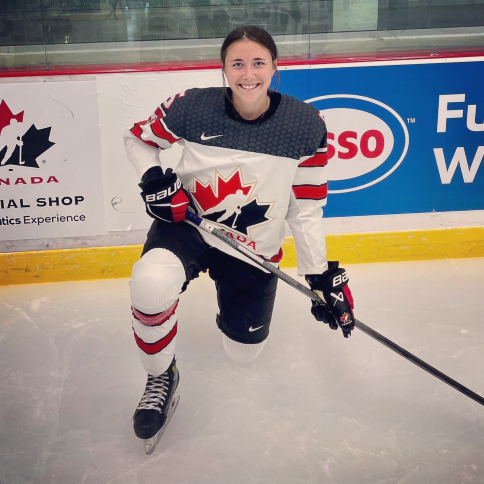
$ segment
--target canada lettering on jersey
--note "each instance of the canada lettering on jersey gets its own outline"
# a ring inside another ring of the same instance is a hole
[[[254,253],[257,249],[256,244],[254,241],[240,235],[235,235],[228,231],[224,230],[223,231],[224,235],[245,245],[249,248],[253,249]]]

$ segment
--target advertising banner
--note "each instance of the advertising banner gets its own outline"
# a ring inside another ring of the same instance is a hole
[[[281,71],[280,91],[312,104],[324,115],[328,129],[329,183],[329,198],[324,217],[332,217],[484,210],[484,100],[482,94],[482,80],[484,76],[484,62],[464,62],[454,61],[441,63],[401,63],[374,65],[335,66]]]
[[[0,83],[0,240],[12,240],[94,235],[105,234],[98,110],[95,81],[61,81]]]
[[[328,127],[329,181],[329,200],[324,215],[327,222],[345,219],[345,226],[364,215],[366,219],[395,215],[409,218],[407,227],[446,225],[440,215],[465,214],[466,219],[453,219],[447,224],[455,226],[469,225],[470,213],[481,221],[484,208],[484,104],[481,85],[484,78],[483,60],[443,59],[435,62],[411,61],[291,67],[280,69],[281,81],[278,90],[312,104],[323,113]],[[222,83],[220,71],[208,69],[204,71],[190,71],[99,75],[88,80],[84,77],[28,79],[0,83],[0,240],[13,240],[101,235],[113,231],[145,230],[151,223],[140,196],[136,173],[126,157],[122,135],[135,122],[147,118],[161,101],[187,88],[216,86]],[[176,166],[183,147],[176,146],[160,153],[163,166]],[[368,227],[353,224],[351,230],[364,230]],[[418,222],[414,217],[435,217]]]

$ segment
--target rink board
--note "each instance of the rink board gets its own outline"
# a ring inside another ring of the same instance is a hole
[[[484,105],[482,101],[480,80],[484,77],[483,57],[403,61],[357,62],[351,64],[289,65],[281,67],[279,90],[311,104],[321,111],[328,125],[329,196],[324,218],[369,217],[365,231],[373,231],[371,217],[381,216],[484,211]],[[166,99],[189,88],[223,85],[220,69],[212,67],[198,70],[118,73],[3,79],[0,83],[1,127],[7,130],[14,119],[26,127],[35,126],[25,141],[23,151],[34,148],[43,152],[26,164],[19,145],[11,155],[6,147],[0,147],[1,216],[12,223],[2,223],[0,239],[8,241],[96,235],[147,229],[151,223],[140,196],[136,174],[126,158],[122,135],[134,122],[145,119]],[[183,148],[175,146],[161,153],[163,166],[176,166]],[[83,216],[85,220],[62,223],[58,216]],[[439,224],[410,227],[415,229],[442,228]],[[466,227],[474,224],[460,223],[445,227]]]
[[[484,234],[484,111],[479,80],[484,76],[483,57],[313,65],[286,65],[280,69],[281,81],[279,90],[314,105],[324,116],[328,125],[329,181],[329,201],[324,211],[329,257],[346,262],[362,262],[483,256]],[[145,211],[133,169],[125,157],[121,134],[136,121],[144,119],[166,98],[187,88],[221,85],[220,69],[210,66],[199,70],[119,73],[10,79],[0,83],[4,125],[14,119],[34,128],[29,136],[42,141],[43,153],[25,164],[29,138],[26,134],[23,155],[19,147],[11,154],[6,147],[0,148],[3,163],[7,151],[12,159],[0,166],[2,223],[0,239],[10,242],[4,247],[13,252],[0,255],[1,285],[10,284],[129,276],[133,262],[139,257],[141,246],[75,248],[85,244],[81,237],[90,236],[92,246],[102,236],[146,231],[151,222]],[[294,242],[287,238],[283,267],[297,266]],[[178,145],[163,153],[163,166],[175,166],[182,150]],[[62,238],[70,240],[69,249],[37,251],[31,249],[59,249]],[[40,101],[25,102],[25,93],[36,94]],[[71,223],[61,221],[69,216],[78,218]]]
[[[401,231],[397,232],[348,234],[332,235],[327,236],[328,260],[339,260],[344,264],[454,258],[473,257],[484,257],[484,226],[458,229]],[[6,254],[0,254],[0,285],[116,278],[130,276],[132,265],[140,258],[142,248],[141,244],[132,246],[22,252]],[[281,268],[296,267],[297,261],[294,240],[288,237],[283,245],[284,257],[281,263]]]

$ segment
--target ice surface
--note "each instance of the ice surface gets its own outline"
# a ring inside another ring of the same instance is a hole
[[[251,366],[237,366],[226,358],[215,322],[216,304],[212,280],[205,276],[193,282],[181,297],[177,354],[180,373],[181,402],[154,454],[146,457],[142,443],[134,435],[130,422],[147,380],[138,358],[130,324],[130,305],[127,280],[113,280],[0,287],[0,484],[141,483],[236,484],[311,483],[357,484],[484,483],[484,407],[446,385],[356,329],[350,341],[311,318],[308,299],[281,281],[269,341],[259,359]],[[452,260],[353,265],[347,267],[356,304],[358,319],[479,394],[484,391],[482,360],[484,352],[484,259]]]

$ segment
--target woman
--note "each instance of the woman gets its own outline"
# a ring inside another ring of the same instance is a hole
[[[277,72],[277,49],[271,36],[263,29],[252,26],[238,28],[228,35],[221,48],[221,59],[228,88],[191,89],[165,101],[148,120],[136,124],[125,136],[127,154],[138,174],[147,213],[155,219],[148,235],[141,259],[134,266],[130,283],[134,331],[142,363],[149,374],[146,390],[133,419],[136,436],[145,440],[147,452],[152,450],[178,400],[177,387],[179,378],[174,355],[176,337],[178,297],[191,280],[207,269],[216,286],[219,309],[216,321],[222,333],[223,347],[233,361],[245,363],[254,361],[262,350],[268,337],[277,283],[276,276],[265,272],[225,244],[183,221],[189,207],[263,258],[277,264],[282,258],[281,245],[286,235],[285,220],[289,223],[296,242],[299,274],[305,275],[312,289],[335,299],[329,306],[313,304],[311,311],[317,319],[325,321],[335,330],[339,323],[346,338],[354,326],[351,295],[347,286],[346,272],[335,263],[327,263],[321,208],[326,204],[326,129],[324,121],[314,107],[270,89],[272,78]],[[183,154],[174,172],[170,169],[163,171],[157,158],[157,150],[169,148],[175,141],[184,144]]]

